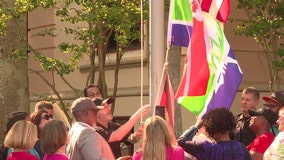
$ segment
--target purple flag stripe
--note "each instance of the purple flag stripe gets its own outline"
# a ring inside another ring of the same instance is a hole
[[[171,45],[175,45],[179,46],[188,47],[190,38],[191,38],[192,32],[192,26],[186,26],[182,24],[173,24],[172,27],[171,38],[170,43]]]

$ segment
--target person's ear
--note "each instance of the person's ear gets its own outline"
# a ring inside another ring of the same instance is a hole
[[[84,110],[82,111],[84,116],[87,116],[88,114],[88,110]]]
[[[262,117],[263,121],[264,121],[269,124],[271,123],[264,117]]]

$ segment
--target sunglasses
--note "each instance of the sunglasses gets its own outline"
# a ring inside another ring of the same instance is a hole
[[[53,116],[51,115],[46,114],[42,117],[40,118],[43,119],[48,120],[53,118]]]
[[[267,108],[270,108],[281,107],[281,105],[267,104],[262,105]]]

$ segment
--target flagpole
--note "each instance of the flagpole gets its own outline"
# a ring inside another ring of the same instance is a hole
[[[162,72],[163,72],[164,56],[165,55],[164,38],[165,33],[164,30],[164,0],[150,0],[150,39],[149,43],[150,47],[150,76],[149,74],[150,80],[150,96],[149,96],[151,107],[151,114],[154,115],[155,113],[155,102],[157,97],[157,93],[161,76]]]

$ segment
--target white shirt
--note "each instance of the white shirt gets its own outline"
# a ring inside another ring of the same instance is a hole
[[[272,143],[265,152],[263,158],[263,160],[275,160],[284,159],[284,131],[281,132],[280,131]]]

